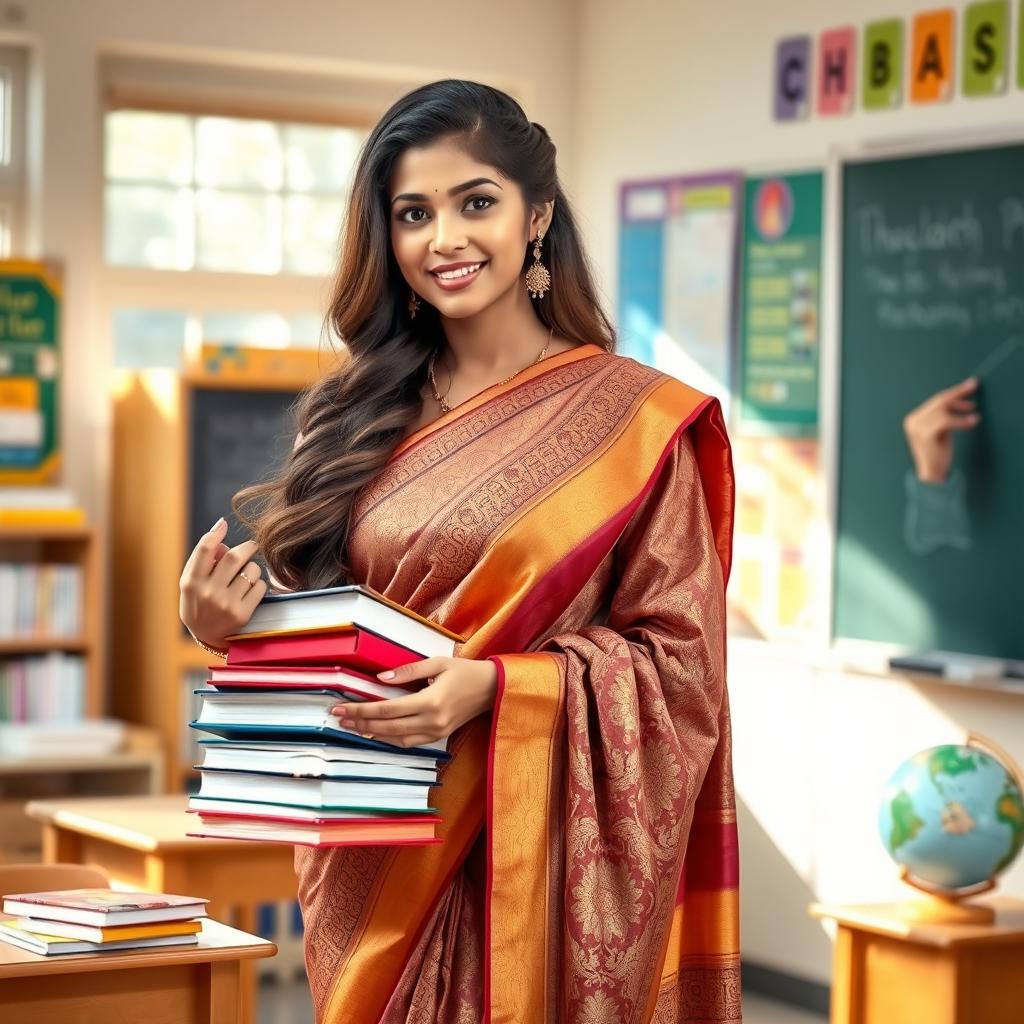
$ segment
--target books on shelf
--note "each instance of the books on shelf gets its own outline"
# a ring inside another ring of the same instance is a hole
[[[201,929],[201,919],[206,916],[206,899],[180,895],[112,891],[108,889],[75,889],[12,894],[4,896],[3,909],[4,917],[0,918],[0,940],[45,955],[84,952],[102,952],[135,948],[195,944]]]
[[[360,628],[416,653],[420,659],[433,656],[453,656],[455,644],[465,641],[463,637],[402,606],[364,584],[352,584],[335,588],[265,595],[237,637],[300,631],[307,633],[315,631]]]
[[[0,525],[20,525],[35,526],[60,525],[82,525],[85,521],[85,512],[83,508],[76,506],[73,493],[67,489],[55,487],[5,486],[0,488]]]
[[[78,722],[0,722],[0,756],[36,759],[87,757],[101,757],[119,750],[124,742],[125,727],[122,721],[110,719],[91,719]]]
[[[438,784],[438,766],[449,759],[446,737],[416,748],[405,748],[346,729],[330,709],[339,703],[402,699],[425,684],[421,680],[408,687],[382,684],[373,673],[433,656],[451,656],[462,638],[361,585],[265,597],[243,631],[229,638],[226,664],[210,666],[206,686],[191,695],[202,703],[190,727],[216,735],[199,741],[201,786],[188,803],[199,822],[190,835],[320,846],[422,844],[437,842],[438,815],[430,803],[430,788]]]
[[[70,563],[2,562],[0,566],[0,639],[37,638],[78,638],[83,627],[83,596],[84,574],[81,565]]]
[[[44,654],[0,659],[0,722],[68,722],[79,721],[85,716],[86,666],[84,656],[52,651]]]

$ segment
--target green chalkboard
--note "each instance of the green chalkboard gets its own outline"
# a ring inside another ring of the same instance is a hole
[[[846,163],[842,166],[838,471],[834,619],[835,637],[905,644],[915,648],[1024,660],[1024,145],[1014,144]],[[932,394],[980,371],[979,426],[955,435],[953,479],[959,473],[963,516],[944,541],[924,549],[911,537],[908,507],[916,492],[906,478],[913,464],[903,435],[902,418]]]

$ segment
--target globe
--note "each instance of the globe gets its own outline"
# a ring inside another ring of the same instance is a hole
[[[901,763],[889,778],[879,812],[879,830],[887,852],[904,871],[904,880],[936,895],[954,899],[993,887],[995,878],[1012,864],[1024,845],[1024,794],[1020,771],[1010,756],[986,738],[971,733],[963,745],[942,745],[923,750]]]

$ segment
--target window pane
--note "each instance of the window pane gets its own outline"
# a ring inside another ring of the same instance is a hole
[[[202,318],[202,340],[206,342],[279,348],[288,346],[289,326],[284,316],[278,313],[262,312],[218,311],[205,314]]]
[[[193,144],[191,119],[185,115],[127,111],[117,111],[107,114],[105,121],[105,150],[106,174],[109,179],[160,182],[179,185],[191,184],[193,168]]]
[[[200,269],[274,274],[281,272],[281,200],[279,196],[250,194],[201,189],[198,193],[198,226],[197,265]]]
[[[314,191],[336,193],[347,192],[363,133],[352,129],[291,124],[283,126],[288,189],[292,191]]]
[[[286,316],[289,328],[290,346],[296,348],[319,348],[323,321],[322,314],[310,312],[290,314]]]
[[[191,190],[140,186],[108,185],[106,191],[106,259],[109,264],[185,270],[192,267],[194,256],[193,221],[193,198]]]
[[[283,157],[279,130],[276,124],[266,121],[212,117],[198,117],[196,124],[196,180],[199,185],[244,187],[276,191],[281,189],[283,182]]]
[[[114,314],[115,366],[119,368],[135,368],[166,367],[178,369],[182,368],[186,331],[186,314],[176,311],[135,309],[119,309]]]
[[[317,198],[311,196],[291,195],[285,199],[286,234],[285,249],[285,269],[289,272],[299,274],[329,274],[333,269],[338,255],[339,233],[345,200]]]

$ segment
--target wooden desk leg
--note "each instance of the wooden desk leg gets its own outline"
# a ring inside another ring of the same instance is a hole
[[[204,965],[206,989],[202,1002],[208,1012],[204,1024],[241,1024],[239,974],[240,960],[212,962]]]
[[[863,935],[839,923],[836,936],[833,959],[833,975],[831,993],[830,1024],[861,1024],[863,1016],[864,972],[864,952]]]
[[[81,863],[81,849],[80,836],[76,833],[64,829],[52,823],[46,823],[43,827],[42,844],[43,862],[47,864],[64,863]]]
[[[258,998],[258,978],[256,960],[246,959],[240,963],[240,988],[241,1018],[244,1024],[251,1024],[255,1021]],[[256,934],[257,908],[253,904],[239,904],[234,907],[234,926],[251,934]]]

